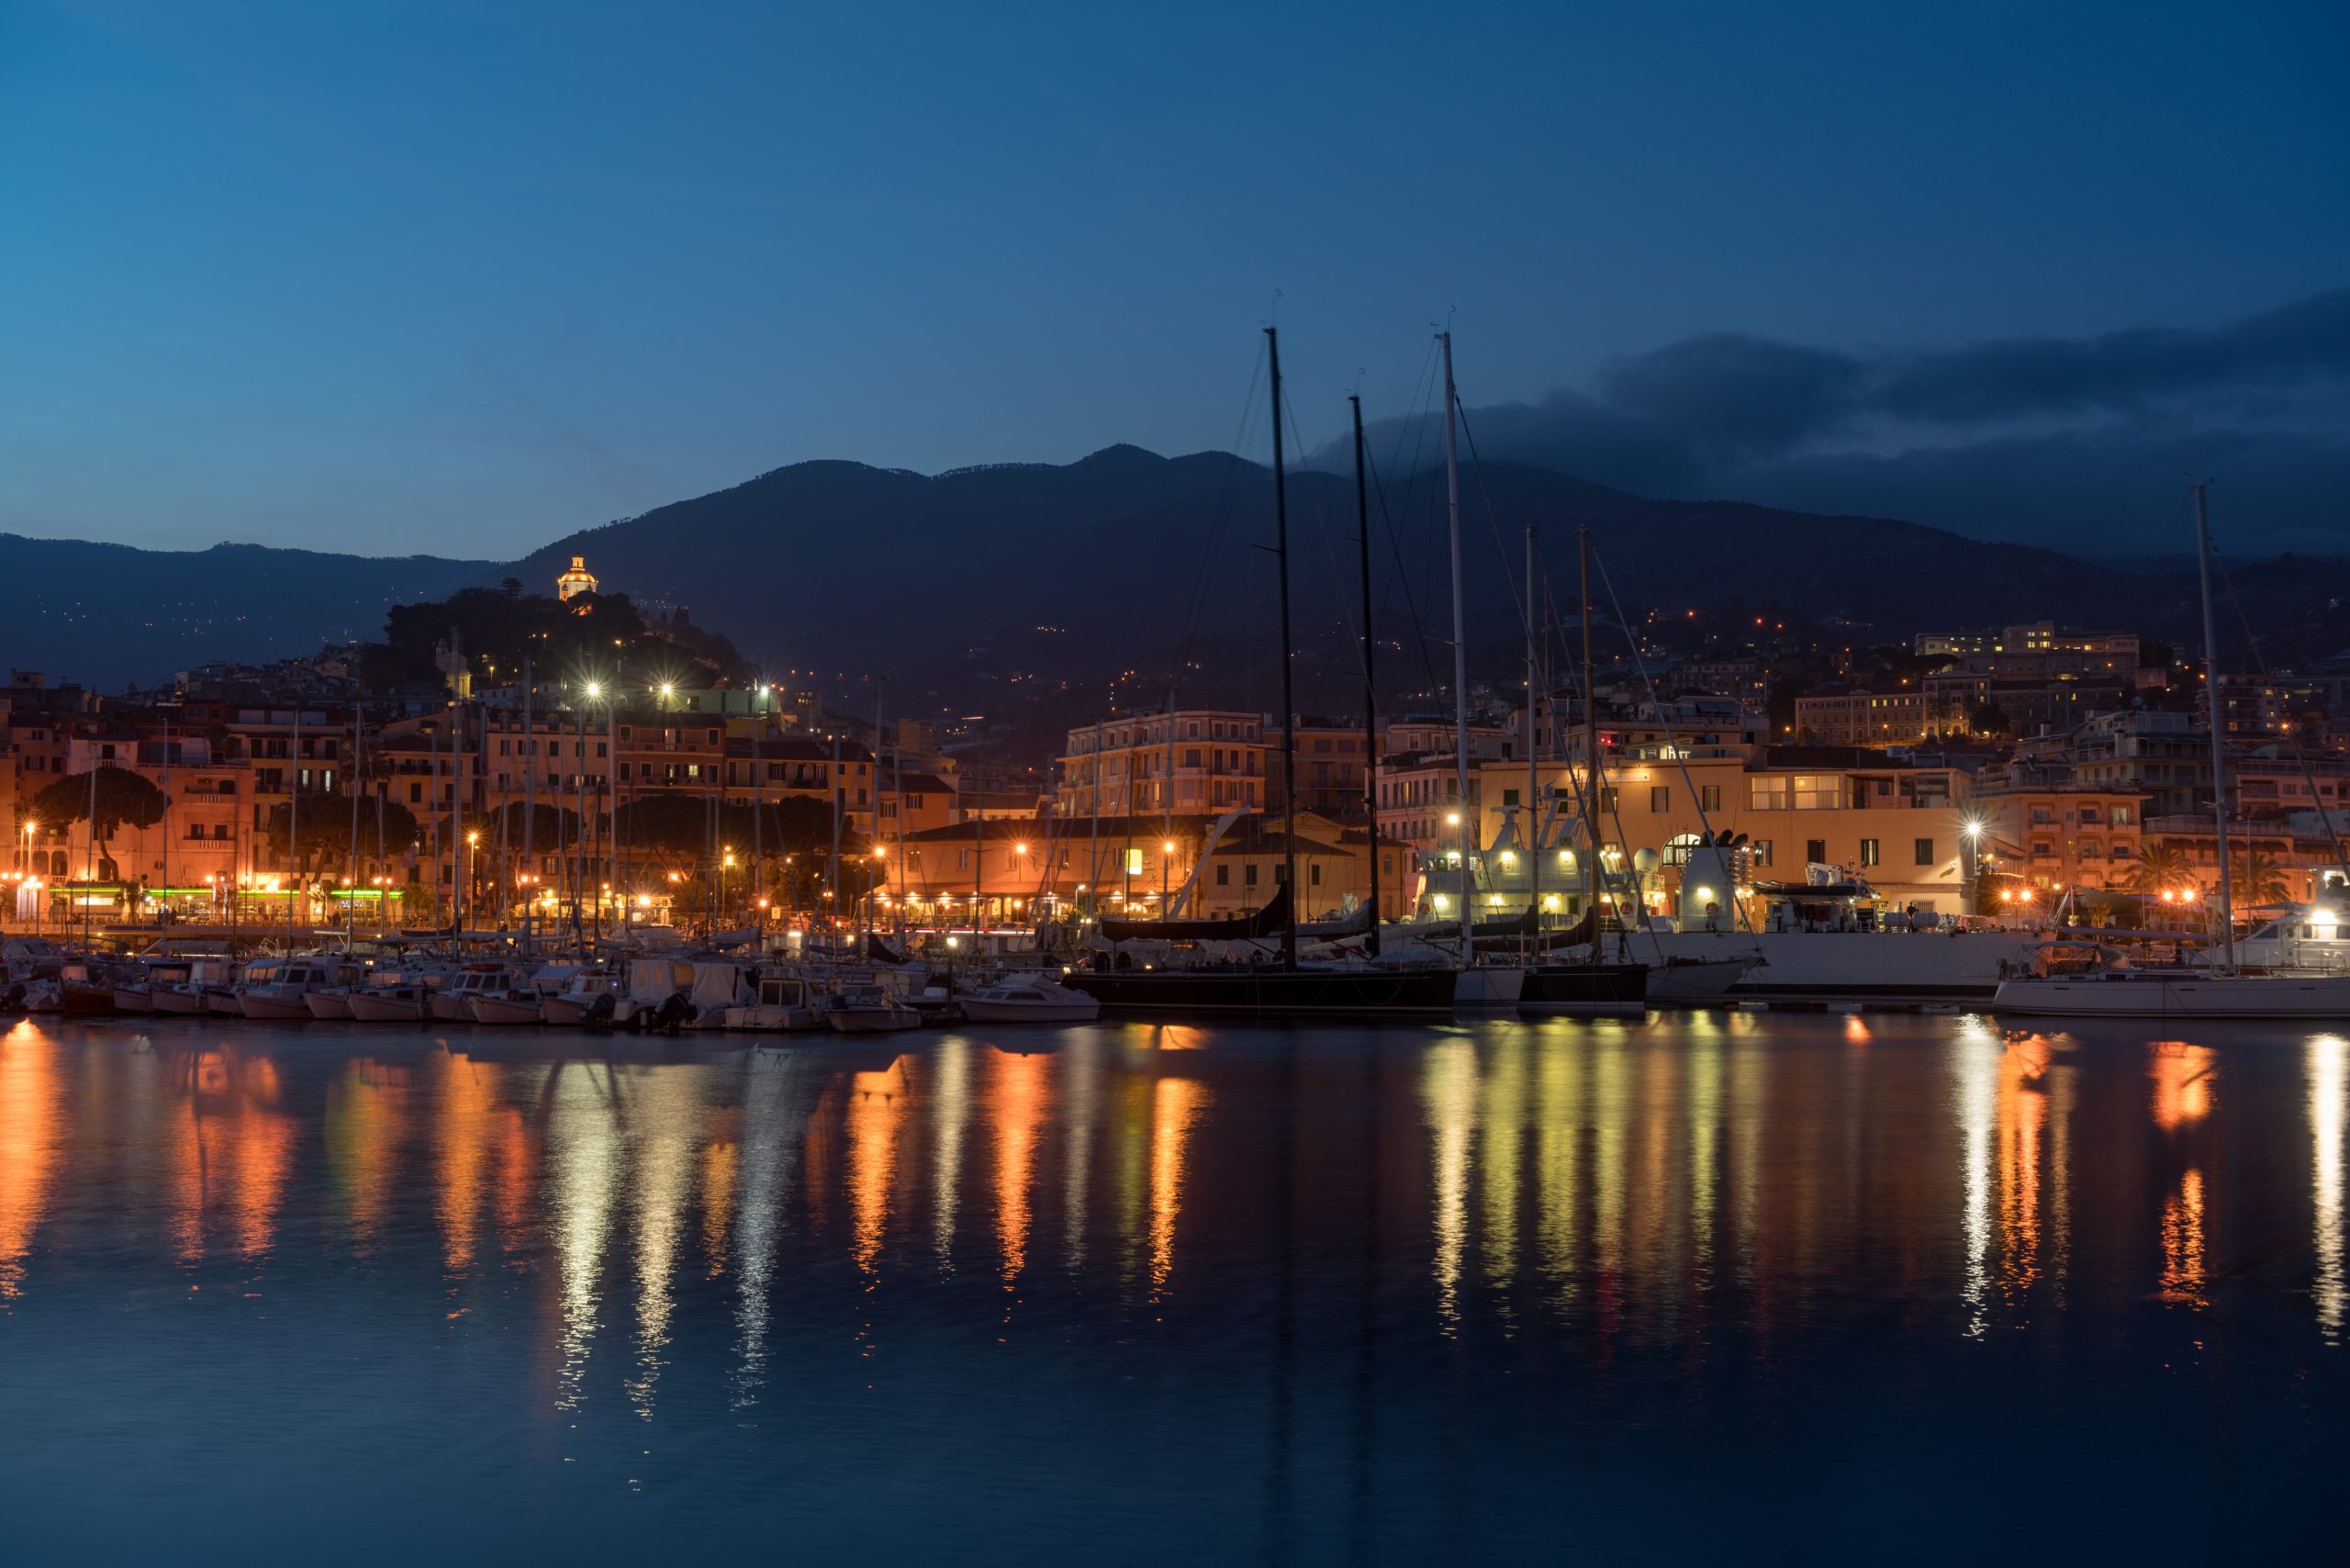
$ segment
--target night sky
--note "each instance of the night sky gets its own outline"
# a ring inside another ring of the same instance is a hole
[[[1332,441],[1357,381],[1374,418],[1410,413],[1432,323],[1453,312],[1463,390],[1489,456],[1524,456],[1634,490],[1888,514],[2093,554],[2179,548],[2182,468],[2214,472],[2223,541],[2350,549],[2350,12],[2335,5],[2173,5],[938,7],[0,1],[0,530],[184,548],[223,539],[492,556],[812,456],[934,470],[984,461],[1067,461],[1121,440],[1171,453],[1232,445],[1264,324],[1276,314],[1305,444]]]

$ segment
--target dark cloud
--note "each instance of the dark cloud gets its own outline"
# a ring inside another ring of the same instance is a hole
[[[1952,350],[1854,354],[1730,332],[1704,333],[1607,364],[1590,392],[1556,391],[1538,401],[1471,409],[1470,426],[1484,457],[1534,464],[1639,494],[1682,498],[1743,498],[1814,510],[1901,517],[1985,538],[2016,539],[2102,555],[2174,550],[2181,471],[2218,475],[2236,548],[2350,549],[2350,289],[2344,288],[2210,329],[2141,327],[2086,337],[2003,339]],[[1434,420],[1388,420],[1374,427],[1374,450],[1389,467],[1434,457]]]

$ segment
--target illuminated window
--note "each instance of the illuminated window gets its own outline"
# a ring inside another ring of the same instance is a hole
[[[1137,876],[1143,874],[1145,868],[1145,853],[1141,847],[1128,847],[1125,852],[1125,873],[1130,876]]]

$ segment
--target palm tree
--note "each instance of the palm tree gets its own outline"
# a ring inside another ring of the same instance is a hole
[[[2249,847],[2232,857],[2230,869],[2233,898],[2239,905],[2272,904],[2286,902],[2290,896],[2288,882],[2282,867],[2273,855]]]
[[[2199,879],[2193,861],[2184,847],[2175,843],[2158,842],[2147,845],[2143,850],[2130,876],[2131,890],[2145,893],[2155,893],[2165,890],[2194,886]]]

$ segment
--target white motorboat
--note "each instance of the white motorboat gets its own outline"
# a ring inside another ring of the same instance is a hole
[[[624,976],[609,969],[589,968],[575,974],[558,990],[543,997],[541,1019],[549,1025],[577,1026],[587,1023],[600,1010],[607,1014],[614,1010],[625,988]]]
[[[961,1006],[966,1016],[975,1022],[1007,1024],[1021,1023],[1058,1024],[1092,1022],[1099,1018],[1102,1004],[1090,994],[1061,986],[1040,977],[1005,980],[963,997]]]
[[[823,1018],[814,1003],[807,980],[795,975],[767,974],[756,977],[756,1000],[739,1002],[726,1011],[724,1025],[728,1030],[774,1032],[811,1029],[823,1026]]]
[[[354,1020],[364,1022],[420,1022],[429,1017],[431,987],[420,977],[408,976],[385,983],[354,988],[345,999]]]
[[[514,972],[502,963],[468,963],[449,976],[444,984],[430,991],[429,1006],[431,1018],[446,1022],[473,1022],[470,1003],[474,997],[503,993],[514,985]]]
[[[187,973],[187,964],[165,958],[141,958],[136,977],[120,980],[113,987],[114,1010],[120,1014],[151,1014],[155,1011],[154,993],[159,988],[183,983]]]
[[[313,957],[263,960],[247,966],[236,996],[241,1016],[256,1020],[309,1021],[313,1016],[307,999],[310,991],[334,987],[347,987],[354,977],[353,967],[344,961]]]
[[[560,993],[567,983],[581,972],[582,965],[562,964],[543,967],[527,979],[503,990],[474,992],[466,1000],[467,1011],[474,1023],[497,1025],[539,1025],[546,1021],[544,1008],[547,999]]]
[[[225,990],[235,974],[233,963],[225,957],[189,958],[184,971],[174,982],[154,984],[151,990],[151,1011],[158,1014],[185,1016],[207,1014],[210,993],[217,989]]]
[[[920,1027],[923,1020],[918,1012],[897,1000],[879,985],[866,984],[845,987],[832,1001],[824,1012],[825,1025],[834,1032],[849,1034],[894,1032]]]
[[[306,992],[303,998],[312,1018],[320,1021],[351,1021],[356,1016],[350,1002],[351,988],[330,987]]]

